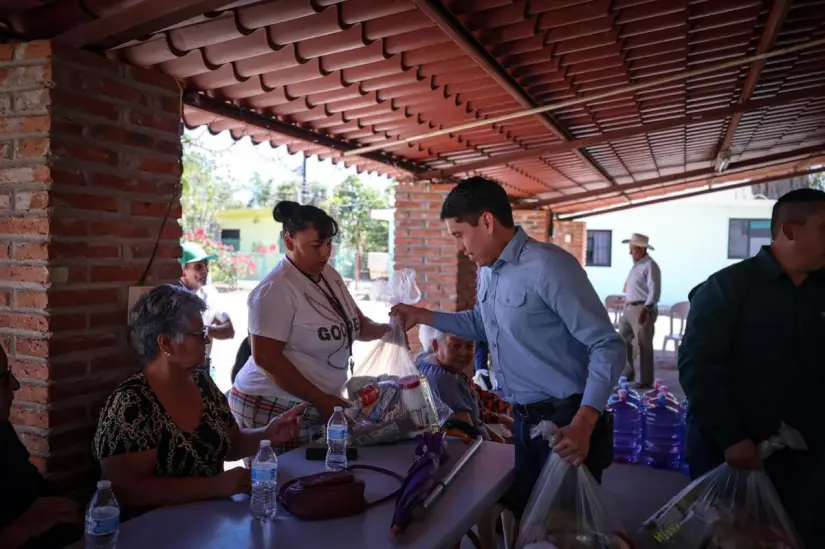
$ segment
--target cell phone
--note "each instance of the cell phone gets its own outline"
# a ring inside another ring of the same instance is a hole
[[[312,461],[325,461],[327,450],[326,446],[310,446],[306,448],[306,459]],[[357,448],[352,447],[348,447],[346,451],[346,456],[348,461],[354,461],[358,459],[358,455]]]

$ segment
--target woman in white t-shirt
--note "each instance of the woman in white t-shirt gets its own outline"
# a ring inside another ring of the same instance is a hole
[[[280,453],[308,442],[320,434],[334,407],[348,404],[338,396],[351,367],[352,345],[355,340],[368,341],[378,339],[388,331],[388,325],[374,323],[361,313],[339,274],[328,263],[332,249],[332,241],[338,232],[338,224],[321,209],[284,200],[275,206],[272,217],[282,225],[287,254],[248,297],[249,315],[248,327],[252,354],[235,379],[230,395],[230,406],[239,425],[252,428],[268,425],[271,419],[304,402],[309,404],[304,414],[301,432],[294,440],[275,449]]]

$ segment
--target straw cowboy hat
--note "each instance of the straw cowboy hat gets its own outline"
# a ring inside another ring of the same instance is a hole
[[[622,243],[649,249],[654,251],[654,247],[649,244],[649,240],[648,236],[637,233],[633,233],[630,239],[623,240]]]

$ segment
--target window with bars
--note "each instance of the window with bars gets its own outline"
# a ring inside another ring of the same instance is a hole
[[[763,245],[769,245],[771,241],[770,224],[770,219],[730,219],[729,224],[728,247],[728,259],[743,259],[755,256]]]
[[[612,230],[587,230],[586,245],[586,266],[599,266],[610,267],[612,256]]]

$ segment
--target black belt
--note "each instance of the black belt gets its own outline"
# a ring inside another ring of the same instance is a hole
[[[642,305],[646,303],[645,301],[635,301],[631,302],[627,302],[626,305],[631,306],[635,306]]]
[[[581,402],[583,394],[576,394],[563,399],[549,399],[535,403],[527,404],[523,405],[519,404],[513,404],[513,410],[526,419],[532,416],[552,415],[558,409],[573,405],[578,406]]]

